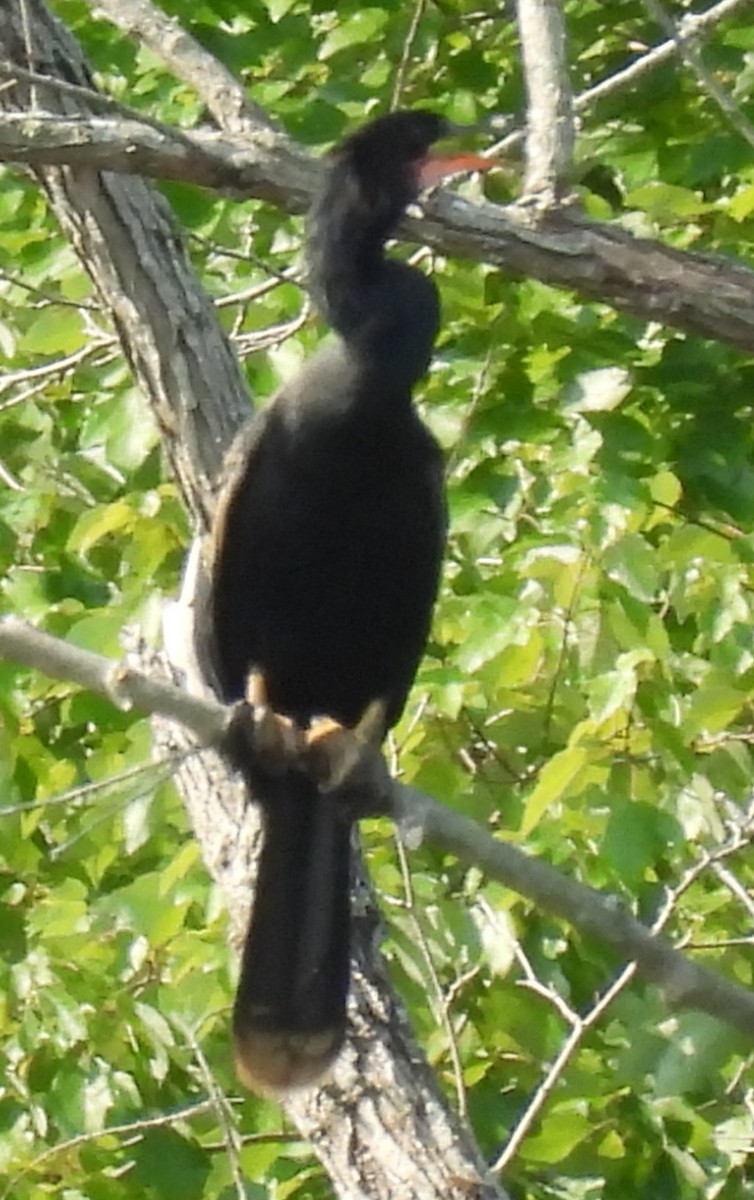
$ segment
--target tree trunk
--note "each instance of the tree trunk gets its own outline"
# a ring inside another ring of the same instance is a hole
[[[60,166],[35,168],[35,175],[112,318],[129,365],[151,404],[173,472],[200,531],[206,530],[216,479],[225,448],[249,410],[248,394],[232,350],[190,265],[166,201],[139,178]],[[409,1198],[505,1197],[501,1188],[486,1176],[485,1166],[468,1130],[448,1105],[427,1062],[414,1041],[405,1011],[391,987],[374,940],[380,922],[368,886],[358,888],[353,957],[353,983],[347,1043],[327,1084],[319,1090],[302,1092],[285,1102],[284,1109],[311,1143],[342,1197]],[[241,784],[230,776],[218,756],[205,751],[181,765],[177,778],[208,869],[224,891],[230,912],[233,941],[239,945],[247,918],[260,825]],[[23,68],[91,87],[91,78],[78,46],[39,0],[9,0],[0,11],[0,45],[4,57]],[[45,110],[65,114],[85,111],[80,100],[44,87],[40,96]],[[34,107],[36,97],[26,82],[0,89],[0,108]],[[187,747],[187,735],[162,725],[159,740],[177,749]],[[166,665],[142,650],[142,663],[167,671]]]

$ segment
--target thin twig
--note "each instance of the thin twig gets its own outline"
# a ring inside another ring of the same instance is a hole
[[[103,1126],[100,1130],[79,1134],[46,1149],[9,1179],[8,1184],[0,1195],[0,1200],[8,1200],[22,1178],[38,1170],[40,1166],[59,1156],[66,1156],[79,1147],[104,1139],[119,1138],[140,1140],[145,1131],[179,1123],[213,1110],[211,1099],[206,1099],[172,1112],[152,1117],[143,1117],[136,1121],[112,1126]]]
[[[678,52],[677,40],[671,39],[657,45],[639,57],[628,66],[618,71],[575,96],[573,103],[575,113],[582,114],[590,110],[601,100],[620,93],[673,58]],[[712,34],[718,25],[741,9],[752,5],[754,0],[722,0],[703,13],[689,14],[678,24],[679,37],[685,42],[699,43]],[[494,153],[504,153],[521,144],[525,137],[523,129],[515,129],[501,139],[494,148]]]
[[[77,310],[100,312],[99,306],[87,301],[73,300],[46,291],[29,283],[20,277],[4,270],[0,270],[0,281],[5,282],[24,291],[33,296],[38,297],[45,305],[52,305],[64,307],[71,307]]]
[[[116,344],[115,336],[111,338],[103,338],[101,342],[89,342],[78,350],[64,357],[43,364],[39,366],[21,369],[6,373],[0,381],[0,394],[21,383],[59,375],[72,369],[91,357],[105,346],[109,347]],[[10,407],[13,402],[7,402],[0,406],[2,412],[6,406]]]
[[[82,85],[74,83],[5,61],[0,60],[0,79],[4,79],[13,84],[24,82],[30,85],[30,112],[37,117],[46,115],[46,111],[37,98],[39,93],[50,90],[61,96],[70,98],[83,104],[83,111],[107,112],[124,119],[131,120],[160,132],[166,130],[164,123],[118,100],[110,95]],[[171,126],[170,131],[179,141],[185,136],[181,131]],[[33,53],[28,61],[33,61]]]
[[[404,843],[400,837],[396,837],[395,842],[403,883],[406,909],[411,919],[417,940],[436,999],[440,1020],[444,1028],[452,1066],[458,1112],[464,1120],[468,1118],[468,1102],[463,1077],[463,1066],[450,1013],[450,1007],[446,1001],[420,917],[418,913],[408,857]]]
[[[571,1030],[529,1102],[522,1116],[492,1166],[494,1172],[503,1172],[515,1156],[556,1086],[566,1067],[576,1053],[587,1030],[596,1023],[618,994],[622,992],[635,973],[635,964],[628,964],[584,1017],[580,1019],[574,1012]]]
[[[501,1172],[507,1168],[540,1115],[555,1086],[579,1048],[586,1032],[594,1026],[617,996],[627,987],[637,973],[638,965],[635,961],[626,965],[582,1017],[561,996],[538,980],[522,949],[517,947],[516,956],[524,971],[525,985],[546,998],[571,1027],[571,1031],[532,1095],[517,1124],[494,1163],[493,1170]],[[652,934],[658,934],[665,928],[681,897],[703,873],[739,851],[749,842],[751,814],[747,814],[738,828],[734,829],[727,841],[713,852],[705,851],[695,863],[688,868],[675,888],[669,889],[651,928]]]
[[[399,105],[412,48],[423,16],[426,9],[426,0],[416,0],[410,23],[402,49],[401,58],[396,73],[390,104],[391,110],[395,110]]]
[[[185,1038],[195,1057],[201,1078],[208,1092],[212,1108],[222,1132],[224,1146],[238,1200],[246,1200],[248,1194],[245,1186],[240,1161],[240,1154],[242,1143],[235,1117],[229,1102],[213,1073],[197,1039],[188,1023],[174,1016],[173,1020]]]
[[[0,821],[10,816],[38,809],[45,809],[59,805],[69,808],[91,802],[96,802],[101,792],[110,792],[120,788],[125,784],[148,775],[152,783],[164,781],[170,777],[180,763],[181,757],[173,754],[111,775],[106,778],[83,784],[51,796],[41,796],[32,800],[12,805],[0,806]]]

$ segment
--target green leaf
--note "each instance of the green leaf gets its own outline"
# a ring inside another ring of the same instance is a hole
[[[642,209],[662,223],[680,222],[713,210],[715,206],[705,201],[702,197],[689,189],[658,182],[653,182],[628,192],[626,199],[627,206]]]
[[[325,60],[343,49],[358,45],[367,44],[381,32],[387,21],[387,13],[383,8],[367,7],[359,10],[352,15],[340,21],[322,43],[319,50],[319,58]]]
[[[608,576],[624,585],[631,595],[640,600],[649,601],[653,599],[657,590],[659,579],[659,573],[655,552],[645,539],[637,534],[628,534],[606,548],[604,555],[604,567]]]
[[[542,768],[535,786],[525,803],[521,832],[524,837],[531,833],[551,804],[560,799],[583,769],[588,759],[587,750],[581,746],[572,746],[554,755]]]
[[[620,710],[626,711],[632,706],[639,680],[637,669],[640,665],[653,660],[650,651],[636,650],[620,655],[617,660],[615,669],[594,678],[588,682],[587,689],[590,712],[594,720],[598,722],[604,721]]]
[[[734,686],[722,684],[705,684],[695,691],[685,709],[683,721],[684,731],[688,737],[717,733],[729,727],[749,699],[747,695]]]
[[[665,856],[671,846],[679,841],[681,833],[676,820],[646,803],[612,799],[610,815],[602,847],[604,855],[622,881],[633,888],[644,878],[648,869],[656,867],[658,860]]]
[[[553,1164],[560,1162],[565,1158],[582,1142],[586,1139],[591,1131],[591,1124],[586,1115],[573,1107],[569,1110],[566,1106],[558,1106],[543,1122],[539,1133],[526,1141],[524,1148],[524,1158],[529,1161]]]
[[[68,355],[81,348],[85,342],[85,331],[80,313],[70,308],[51,308],[45,310],[29,325],[20,341],[19,348],[21,353],[50,355],[61,354]]]
[[[102,539],[114,533],[128,533],[133,526],[136,515],[128,503],[121,500],[109,505],[102,506],[82,514],[75,526],[68,541],[68,548],[73,551],[85,554]]]

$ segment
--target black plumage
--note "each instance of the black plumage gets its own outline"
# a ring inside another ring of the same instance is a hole
[[[218,506],[208,612],[198,631],[224,700],[242,699],[250,670],[262,673],[271,707],[304,728],[322,714],[352,728],[375,699],[385,702],[385,730],[399,718],[424,647],[437,587],[445,533],[441,454],[412,405],[412,389],[427,369],[440,320],[436,286],[418,270],[384,257],[384,242],[419,191],[431,144],[451,131],[444,119],[419,111],[391,114],[368,124],[331,153],[308,226],[310,284],[319,308],[338,336],[249,423],[231,452],[231,473]],[[300,771],[268,772],[247,772],[264,814],[265,831],[257,889],[234,1010],[236,1061],[241,1078],[255,1089],[276,1090],[314,1080],[334,1056],[343,1037],[349,972],[350,820],[339,805]]]

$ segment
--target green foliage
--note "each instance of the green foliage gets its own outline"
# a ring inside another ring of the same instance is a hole
[[[666,930],[702,961],[750,987],[751,855],[731,849],[717,871],[704,862],[727,844],[751,801],[754,589],[754,366],[744,355],[464,261],[435,261],[445,320],[435,365],[422,390],[422,411],[447,450],[452,529],[443,592],[414,700],[396,734],[403,777],[579,879],[617,895],[645,920],[655,919],[674,888]],[[208,1090],[196,1046],[223,1089],[234,1093],[226,1043],[231,984],[222,913],[168,781],[150,760],[147,723],[70,687],[0,663],[0,1030],[0,1197],[202,1197],[236,1195],[216,1108],[190,1109]],[[389,828],[377,822],[366,830],[369,863],[389,920],[388,959],[430,1057],[451,1095],[462,1085],[483,1152],[496,1156],[571,1032],[562,1005],[587,1022],[548,1099],[505,1173],[516,1198],[736,1200],[749,1194],[752,1128],[744,1045],[711,1018],[670,1012],[652,987],[633,978],[594,1021],[590,1012],[621,966],[605,951],[430,846],[412,856],[414,903],[408,904]],[[116,655],[124,623],[156,627],[160,601],[174,592],[188,530],[147,413],[82,272],[37,189],[19,173],[0,176],[0,568],[0,606],[78,644]],[[413,9],[397,3],[177,0],[165,4],[301,141],[320,149],[400,91],[400,104],[427,104],[461,120],[523,107],[516,29],[499,7],[448,0],[425,8],[410,42]],[[679,245],[747,258],[754,231],[752,155],[690,73],[671,61],[585,112],[578,150],[579,188],[588,213]],[[168,194],[208,291],[219,297],[239,296],[297,260],[301,225],[268,208],[170,184]],[[55,9],[81,41],[103,88],[160,119],[190,128],[204,119],[197,96],[78,0],[58,0]],[[570,0],[566,7],[576,91],[611,75],[660,38],[639,0]],[[250,1196],[319,1197],[330,1192],[304,1147],[265,1139],[244,1143],[241,1160]],[[721,26],[704,49],[705,60],[752,118],[752,31],[744,17]],[[290,282],[219,310],[243,354],[245,335],[296,320],[303,297]],[[264,397],[314,349],[320,333],[311,326],[245,361],[253,391]],[[279,1132],[276,1106],[247,1099],[237,1117],[244,1135]],[[492,199],[508,199],[514,182],[492,174],[484,185]],[[457,1079],[442,1013],[445,999],[462,1068]],[[443,994],[429,982],[428,952]]]

